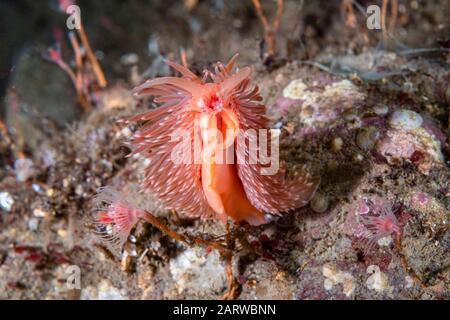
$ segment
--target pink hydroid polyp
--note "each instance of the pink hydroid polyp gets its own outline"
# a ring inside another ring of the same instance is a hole
[[[127,195],[124,194],[111,187],[105,187],[100,190],[95,199],[97,210],[95,214],[94,221],[96,228],[96,233],[99,238],[113,253],[118,254],[120,253],[131,231],[139,220],[141,218],[145,215],[144,211],[137,208],[130,203],[127,199]]]
[[[360,215],[361,221],[364,226],[366,230],[365,235],[364,233],[366,247],[365,250],[366,253],[373,249],[373,248],[379,240],[390,235],[395,235],[399,236],[402,232],[397,219],[393,211],[393,205],[390,201],[386,200],[384,202],[378,205],[374,205],[373,203],[368,203],[370,210],[367,214]]]

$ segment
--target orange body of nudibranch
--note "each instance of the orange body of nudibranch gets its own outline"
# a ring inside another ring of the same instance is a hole
[[[199,124],[202,141],[203,158],[202,165],[202,184],[206,199],[208,203],[222,221],[226,221],[228,215],[235,220],[245,220],[254,225],[265,223],[265,219],[264,214],[253,206],[248,199],[238,175],[237,169],[235,164],[219,160],[225,160],[229,154],[233,155],[234,149],[235,136],[231,136],[232,141],[227,141],[226,136],[227,130],[237,131],[239,128],[237,117],[231,110],[222,109],[220,110],[206,113],[200,117]],[[217,157],[217,153],[222,153],[221,157]],[[215,137],[211,132],[221,136]],[[216,101],[215,97],[212,101]]]
[[[172,62],[167,63],[181,73],[182,77],[166,77],[149,80],[134,90],[137,96],[155,96],[155,102],[163,104],[158,108],[129,119],[130,122],[141,121],[148,121],[135,135],[131,143],[135,153],[139,153],[151,160],[145,171],[145,185],[158,196],[169,209],[181,210],[192,216],[219,218],[225,223],[229,217],[236,221],[246,221],[252,225],[258,225],[266,223],[265,213],[280,214],[305,205],[312,197],[317,187],[318,181],[305,174],[288,181],[284,179],[284,174],[281,170],[273,175],[261,175],[262,164],[248,161],[248,140],[236,139],[239,131],[268,129],[265,106],[260,103],[261,99],[258,88],[249,89],[250,69],[245,67],[232,74],[236,56],[225,66],[218,62],[214,73],[206,71],[202,80],[186,68]],[[201,149],[200,161],[177,163],[171,158],[172,152],[181,141],[173,139],[173,133],[180,129],[189,135],[189,149],[194,155],[197,147]],[[212,82],[206,82],[207,77],[211,78]]]

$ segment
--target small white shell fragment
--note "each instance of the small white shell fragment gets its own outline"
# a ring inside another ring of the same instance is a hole
[[[31,178],[34,173],[34,171],[33,162],[29,159],[25,158],[23,159],[19,159],[15,161],[14,167],[17,181],[22,182],[24,182]]]
[[[0,207],[7,212],[10,212],[12,207],[14,203],[14,200],[12,196],[7,192],[1,192],[0,195]]]
[[[392,237],[390,236],[386,236],[388,237],[384,237],[378,240],[377,242],[379,246],[389,247],[393,241]]]
[[[138,63],[139,61],[139,56],[135,53],[126,53],[128,54],[124,54],[120,59],[120,62],[124,65],[133,65]]]
[[[374,265],[370,265],[367,269],[367,274],[371,274],[367,280],[366,283],[367,287],[371,290],[373,290],[379,293],[382,293],[391,289],[388,278],[385,273],[381,272],[380,268],[378,266]]]
[[[30,220],[29,218],[28,225],[28,229],[31,231],[37,231],[39,227],[40,222],[39,221],[37,218],[31,218]]]
[[[32,184],[32,189],[37,193],[41,193],[42,191],[42,189],[40,185],[38,184]]]
[[[354,155],[353,156],[352,158],[353,162],[358,163],[363,161],[364,160],[364,156],[358,153]]]
[[[375,106],[373,109],[374,112],[378,115],[383,116],[381,115],[385,115],[389,112],[389,108],[387,106],[383,105],[378,105],[380,106]]]
[[[47,216],[48,214],[47,212],[39,208],[37,208],[33,210],[33,215],[38,218],[43,218]]]
[[[413,287],[415,282],[414,282],[413,278],[408,275],[408,276],[405,277],[405,288],[407,288],[408,289]]]
[[[423,118],[419,114],[415,112],[410,110],[403,109],[395,111],[390,117],[389,120],[389,125],[394,128],[399,129],[408,130],[412,130],[420,128],[423,122]]]

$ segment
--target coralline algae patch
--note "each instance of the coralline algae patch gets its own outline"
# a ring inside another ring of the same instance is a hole
[[[342,115],[351,109],[357,109],[361,107],[366,96],[362,91],[349,80],[343,80],[326,84],[317,81],[309,85],[304,82],[300,79],[292,80],[282,91],[282,95],[277,99],[277,105],[280,109],[288,112],[292,112],[291,108],[295,108],[296,113],[298,110],[298,123],[302,124],[301,133],[314,133],[316,130],[333,128],[341,124],[346,120]]]
[[[441,149],[442,145],[439,136],[439,129],[429,122],[425,122],[423,118],[420,114],[403,108],[392,113],[388,120],[389,127],[384,136],[377,145],[377,151],[385,157],[389,164],[394,165],[407,161],[416,164],[421,172],[425,174],[429,172],[433,165],[443,163],[444,159]]]
[[[439,201],[434,197],[427,193],[419,190],[412,190],[407,196],[407,201],[409,208],[418,213],[422,213],[424,220],[424,224],[436,232],[448,230],[448,227],[450,215],[450,211]]]
[[[334,129],[340,131],[344,136],[351,131],[356,131],[355,143],[361,150],[381,156],[388,164],[393,166],[400,165],[406,162],[413,163],[422,174],[428,174],[432,168],[443,165],[444,159],[442,148],[445,143],[446,135],[433,120],[422,114],[413,110],[413,106],[399,106],[392,104],[378,104],[372,105],[372,100],[366,91],[348,80],[333,81],[328,77],[317,76],[293,80],[280,89],[279,95],[271,108],[286,116],[287,125],[289,133],[301,138],[307,136],[327,133]],[[288,124],[293,124],[294,128],[290,128]]]

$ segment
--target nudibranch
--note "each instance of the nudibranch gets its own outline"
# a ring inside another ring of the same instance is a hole
[[[286,179],[282,169],[271,175],[261,173],[266,164],[250,160],[249,147],[252,143],[249,138],[239,139],[239,133],[269,129],[269,123],[258,87],[249,88],[251,70],[247,67],[235,70],[236,54],[227,65],[216,63],[214,72],[206,70],[201,78],[184,66],[168,61],[168,65],[181,74],[181,77],[162,77],[149,80],[134,89],[134,95],[140,98],[152,96],[159,107],[142,114],[127,119],[128,122],[143,122],[142,126],[136,133],[130,143],[134,154],[139,154],[150,161],[145,170],[144,186],[153,192],[167,208],[183,212],[192,217],[215,218],[225,222],[230,218],[237,222],[245,221],[252,225],[260,225],[268,222],[268,214],[278,215],[306,205],[314,194],[319,181],[304,171],[293,179]],[[194,154],[200,149],[201,156],[189,161],[173,161],[173,151],[179,149],[180,139],[174,139],[174,132],[180,131],[188,134],[188,150]]]

